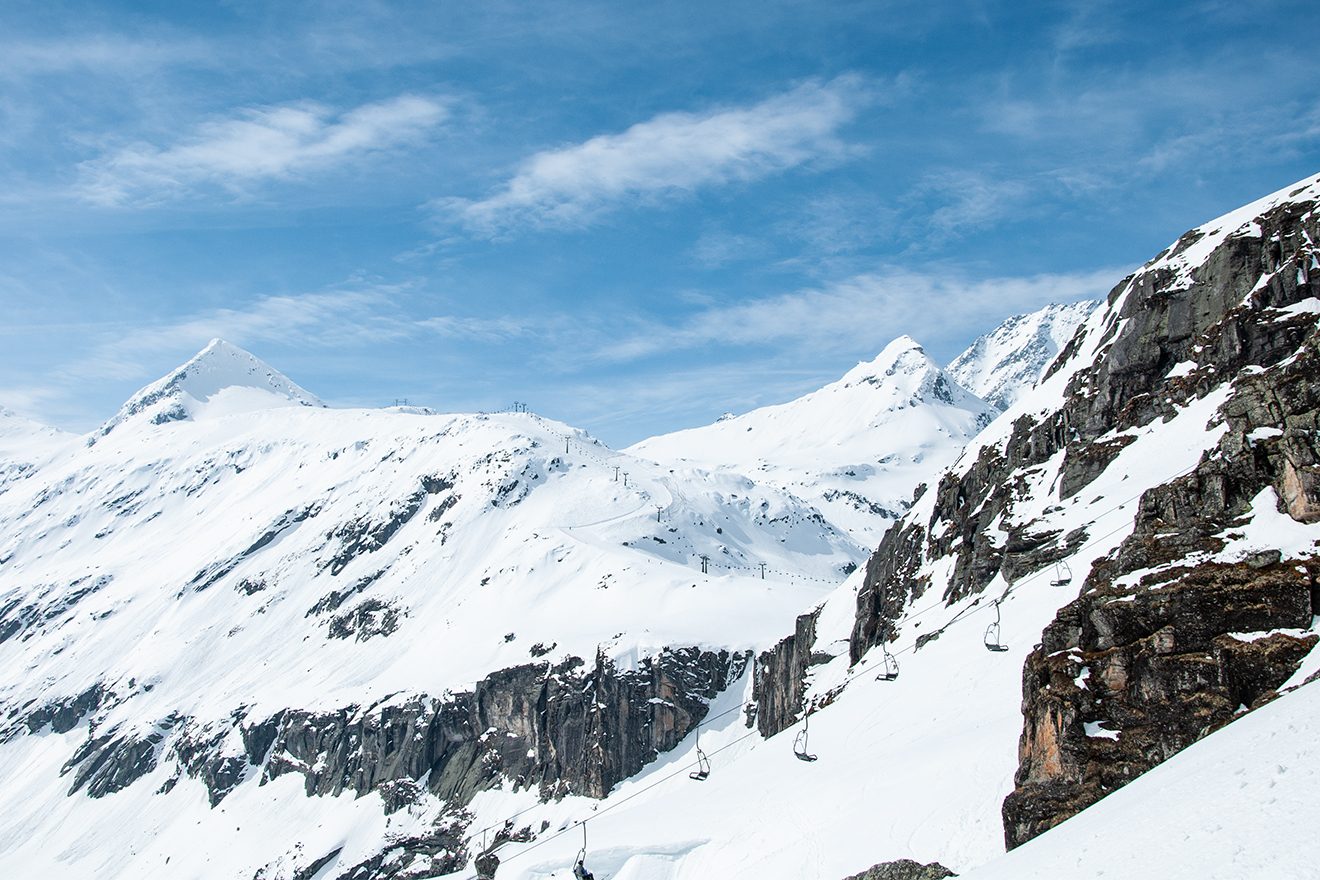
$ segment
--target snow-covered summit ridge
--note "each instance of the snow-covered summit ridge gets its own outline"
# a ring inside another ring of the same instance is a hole
[[[880,390],[889,396],[894,406],[911,405],[931,399],[946,403],[953,403],[959,389],[951,387],[944,372],[927,354],[922,346],[910,336],[903,335],[890,342],[873,360],[861,362],[838,381],[826,387],[822,392],[837,388],[844,389],[864,384]]]
[[[873,546],[886,527],[905,510],[914,488],[951,461],[965,442],[989,422],[996,411],[949,376],[912,337],[901,336],[887,345],[874,359],[857,364],[840,379],[802,397],[735,416],[727,414],[712,424],[646,439],[627,451],[660,462],[686,462],[709,468],[743,473],[784,488],[819,507],[831,521],[844,525],[858,542]]]
[[[979,337],[946,368],[946,372],[968,389],[1001,411],[1006,409],[1035,384],[1066,343],[1095,308],[1096,302],[1087,300],[1069,304],[1051,304],[1033,313],[1014,315],[990,332]]]
[[[155,424],[288,406],[326,407],[323,402],[264,361],[247,351],[216,337],[195,356],[170,373],[136,392],[121,408],[118,413],[95,433],[104,436],[129,419],[144,419]]]

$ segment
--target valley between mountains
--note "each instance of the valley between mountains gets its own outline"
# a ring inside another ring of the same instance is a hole
[[[598,878],[984,878],[1312,876],[1317,868],[1304,843],[1320,807],[1316,745],[1320,573],[1320,177],[1311,177],[1191,230],[1096,302],[1063,303],[1007,320],[946,366],[904,335],[833,383],[797,399],[612,450],[584,430],[534,412],[442,413],[415,407],[334,409],[253,354],[221,340],[131,398],[95,431],[74,437],[0,409],[0,863],[5,876],[382,880],[441,877],[568,878],[580,858]]]

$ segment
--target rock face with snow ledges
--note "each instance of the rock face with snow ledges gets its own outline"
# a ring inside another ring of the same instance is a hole
[[[857,365],[838,381],[788,403],[765,407],[737,416],[725,415],[713,424],[644,440],[627,451],[661,462],[677,462],[740,473],[783,488],[819,507],[830,521],[843,525],[863,544],[874,545],[887,526],[907,509],[914,487],[952,460],[964,443],[991,420],[994,410],[951,378],[908,336],[892,341],[874,360]]]
[[[1075,336],[1050,376],[996,422],[903,521],[895,525],[869,563],[850,642],[853,661],[901,636],[906,609],[926,593],[969,607],[994,599],[997,606],[1049,582],[1080,596],[1057,613],[1027,661],[1017,786],[1004,803],[1005,835],[1010,848],[1041,833],[1204,735],[1273,696],[1310,652],[1320,549],[1320,449],[1315,441],[1320,409],[1314,378],[1320,371],[1318,260],[1320,179],[1311,179],[1194,230],[1115,289]]]
[[[978,338],[945,369],[951,377],[1000,411],[1006,409],[1034,385],[1086,318],[1097,307],[1094,301],[1083,301],[1065,305],[1053,304],[1035,312],[1011,317],[994,330]]]

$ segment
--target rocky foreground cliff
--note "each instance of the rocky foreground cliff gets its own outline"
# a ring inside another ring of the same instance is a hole
[[[1072,339],[1038,392],[1014,409],[930,489],[918,512],[894,526],[868,564],[849,647],[853,663],[898,637],[903,615],[928,592],[951,604],[966,600],[1003,603],[1020,585],[1047,580],[1076,595],[1046,627],[1023,669],[1023,721],[1016,786],[1003,804],[1005,842],[1012,849],[1073,815],[1185,747],[1277,695],[1318,642],[1311,623],[1320,609],[1320,551],[1312,525],[1320,520],[1319,385],[1320,182],[1307,181],[1189,233],[1112,291],[1102,309]],[[1116,547],[1081,566],[1079,552],[1103,538],[1093,516],[1066,517],[1074,507],[1110,507],[1091,486],[1105,474],[1135,496],[1133,516]],[[1158,443],[1140,459],[1123,451],[1177,420],[1190,423],[1166,448],[1163,470]],[[1196,454],[1188,467],[1176,466],[1188,442]]]

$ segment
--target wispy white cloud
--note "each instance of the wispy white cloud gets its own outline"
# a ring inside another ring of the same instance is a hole
[[[622,202],[648,199],[738,181],[750,181],[818,160],[836,159],[852,152],[838,132],[870,97],[871,91],[859,77],[845,76],[826,82],[813,81],[750,106],[717,109],[702,113],[678,112],[661,114],[617,134],[600,135],[575,145],[539,152],[527,159],[504,185],[483,199],[445,198],[434,203],[438,211],[473,233],[496,236],[515,226],[580,226]]]
[[[1085,272],[973,279],[955,270],[921,272],[894,269],[854,276],[824,287],[801,290],[741,303],[704,309],[675,324],[647,323],[598,347],[592,356],[606,361],[627,361],[678,350],[708,347],[761,345],[812,352],[815,358],[883,345],[903,332],[929,344],[962,340],[991,327],[1010,314],[1036,309],[1050,302],[1067,302],[1103,296],[1125,272],[1121,269],[1104,269]]]
[[[172,34],[163,34],[157,39],[137,39],[113,33],[92,33],[67,37],[34,39],[11,39],[0,42],[0,79],[70,73],[123,74],[147,73],[167,66],[210,63],[216,61],[214,48],[204,40]]]
[[[189,136],[167,146],[137,143],[80,164],[79,196],[100,205],[160,201],[185,194],[200,186],[213,185],[237,192],[257,181],[289,178],[360,160],[367,155],[417,142],[448,116],[447,104],[434,98],[404,94],[386,101],[364,104],[338,114],[322,104],[304,103],[249,109],[233,117],[202,122]]]
[[[959,170],[939,172],[928,176],[918,187],[918,191],[933,196],[939,206],[929,214],[928,224],[941,233],[982,226],[1012,212],[1031,196],[1032,188],[1024,179],[1012,177],[996,176],[978,171]]]
[[[527,322],[510,317],[485,318],[468,316],[442,315],[426,318],[417,322],[415,327],[443,338],[462,338],[489,342],[502,341],[529,335],[532,330]]]

